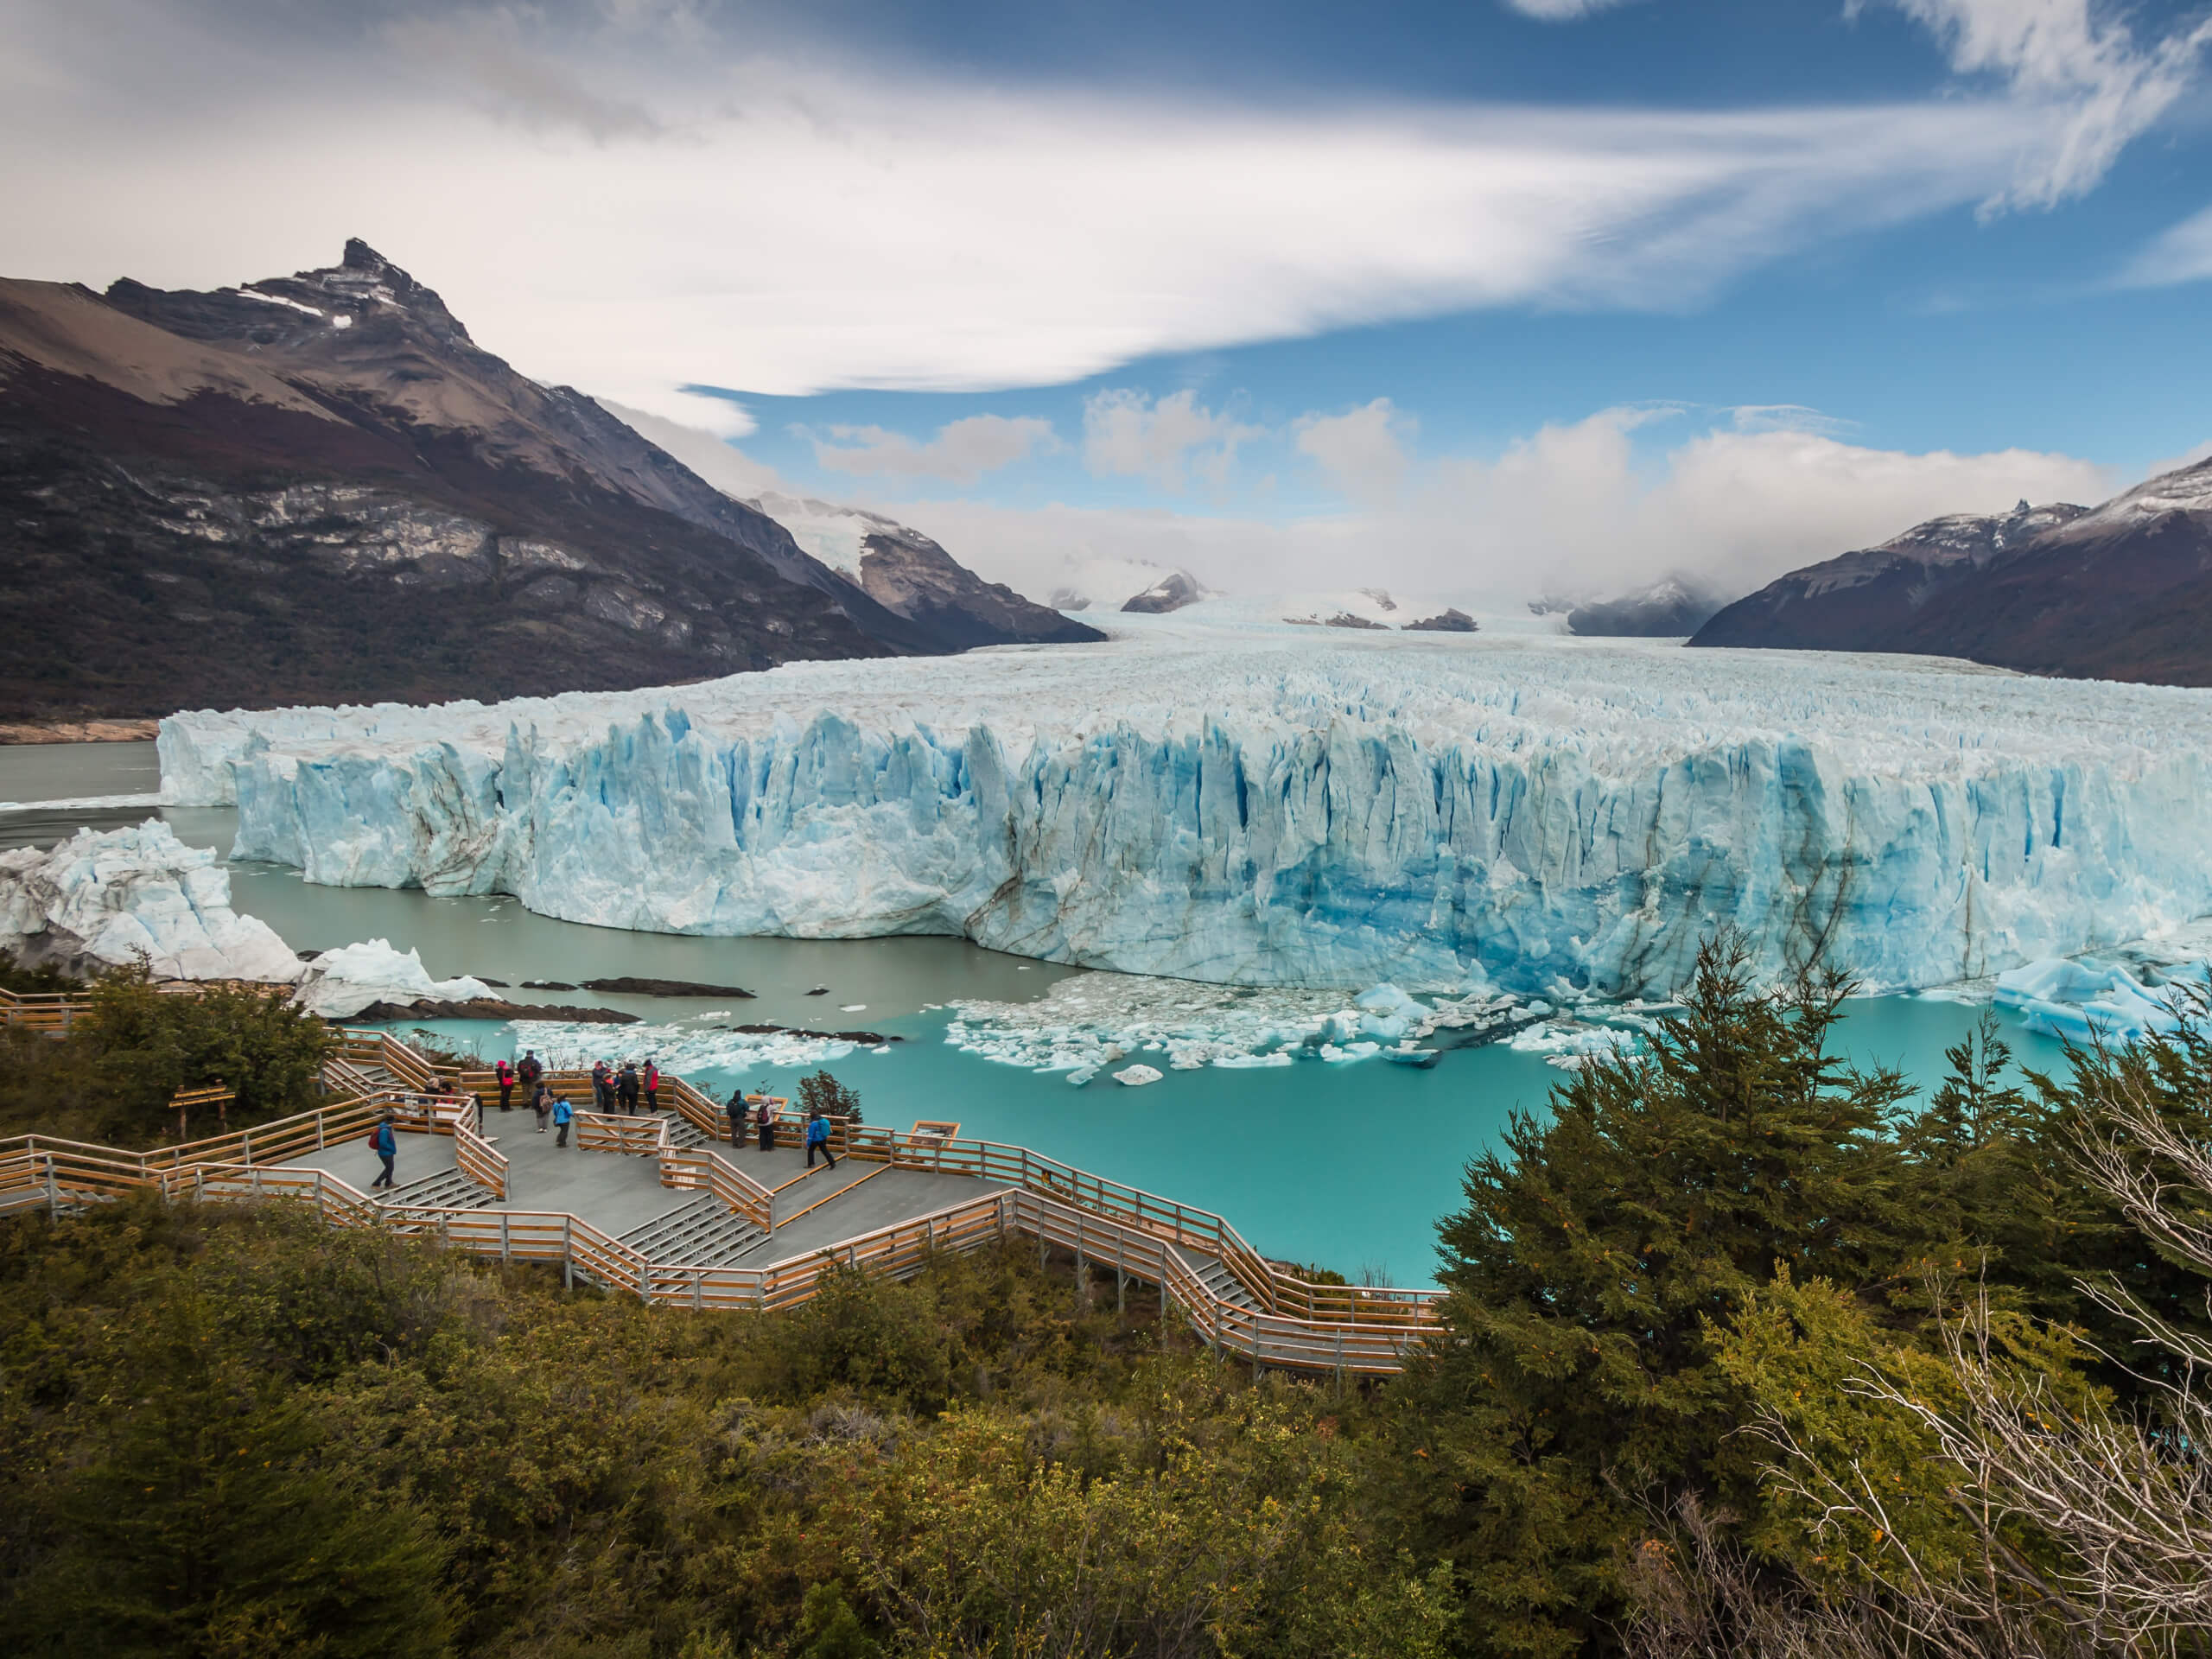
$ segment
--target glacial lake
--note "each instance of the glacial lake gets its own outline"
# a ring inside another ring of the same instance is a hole
[[[904,1039],[881,1052],[857,1052],[830,1068],[861,1091],[869,1121],[901,1126],[918,1117],[957,1119],[965,1135],[1025,1144],[1077,1166],[1222,1213],[1262,1252],[1405,1284],[1433,1280],[1435,1220],[1459,1205],[1465,1162],[1493,1144],[1513,1109],[1536,1110],[1567,1075],[1535,1055],[1495,1046],[1447,1052],[1428,1071],[1369,1061],[1246,1069],[1169,1070],[1162,1055],[1139,1055],[1166,1072],[1160,1083],[1133,1090],[1101,1077],[1083,1086],[960,1051],[943,1040],[953,998],[1020,1001],[1042,996],[1074,969],[1017,959],[949,938],[813,941],[696,938],[598,928],[531,915],[510,898],[435,899],[417,891],[313,887],[286,868],[231,865],[234,908],[265,920],[296,950],[322,950],[377,936],[416,950],[438,978],[467,973],[509,982],[515,1001],[608,1005],[666,1024],[727,1006],[734,1020],[828,1029],[861,1027]],[[0,747],[0,802],[48,802],[158,791],[152,743]],[[1842,1026],[1841,1048],[1860,1065],[1891,1065],[1926,1088],[1942,1077],[1944,1047],[1959,1040],[1977,1011],[1941,998],[1854,998]],[[162,816],[186,842],[227,853],[236,821],[229,810],[96,807],[0,812],[0,848],[46,844],[82,825],[106,829]],[[747,987],[755,1000],[731,1003],[521,989],[524,981],[648,976]],[[742,1071],[687,1068],[690,1080],[718,1092],[740,1081],[788,1090],[810,1066],[748,1065]],[[492,1058],[512,1052],[512,1033],[486,1021],[429,1025],[450,1045]],[[2063,1071],[2062,1046],[2005,1018],[2006,1035],[2022,1065]],[[620,1027],[607,1027],[606,1052],[619,1058],[635,1052]]]

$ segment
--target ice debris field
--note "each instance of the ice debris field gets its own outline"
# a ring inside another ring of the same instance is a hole
[[[1819,951],[1872,992],[1924,988],[2155,935],[2212,911],[2212,691],[2035,679],[1930,659],[1684,649],[1658,643],[1223,626],[1182,612],[1098,645],[1000,649],[953,658],[805,664],[678,688],[457,705],[180,715],[162,723],[159,747],[168,801],[238,806],[237,856],[296,866],[313,882],[513,895],[538,912],[602,925],[681,933],[835,938],[934,931],[1042,959],[1220,984],[1475,995],[1665,997],[1683,982],[1699,941],[1724,922],[1741,927],[1776,977]]]

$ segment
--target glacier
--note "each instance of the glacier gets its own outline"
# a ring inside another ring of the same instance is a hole
[[[84,830],[51,846],[0,852],[0,949],[28,966],[48,966],[81,975],[143,961],[156,977],[290,982],[300,976],[302,963],[270,927],[232,910],[229,874],[212,851],[184,846],[167,823],[153,818],[141,824],[104,832]]]
[[[163,721],[158,741],[167,799],[238,807],[238,857],[296,866],[312,882],[514,895],[533,911],[578,922],[675,933],[837,938],[940,932],[1040,959],[1221,984],[1662,998],[1682,984],[1700,941],[1722,923],[1742,928],[1764,976],[1778,979],[1818,955],[1873,992],[1924,988],[2154,935],[2212,912],[2212,691],[2030,678],[1942,659],[1738,651],[1529,635],[1374,634],[1270,623],[1265,601],[1211,601],[1161,618],[1121,617],[1105,644],[988,650],[955,658],[801,664],[683,687],[481,703],[183,714]]]

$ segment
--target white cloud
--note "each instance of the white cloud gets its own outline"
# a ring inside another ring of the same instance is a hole
[[[1621,111],[1407,102],[1276,108],[1056,89],[1015,90],[758,60],[712,39],[650,64],[523,31],[489,87],[366,39],[289,64],[259,40],[186,41],[184,16],[147,0],[85,0],[65,10],[0,0],[0,149],[20,158],[0,226],[0,270],[102,284],[124,272],[164,286],[213,286],[327,261],[356,233],[441,290],[480,340],[538,378],[602,389],[632,404],[690,383],[793,394],[845,386],[972,389],[1066,383],[1140,359],[1485,306],[1669,308],[1692,302],[1778,254],[2003,193],[2048,111],[2015,96],[1822,108]]]
[[[836,426],[828,429],[836,444],[809,432],[817,464],[830,469],[864,476],[931,477],[970,485],[986,474],[1058,446],[1051,422],[1039,418],[982,415],[958,419],[942,427],[935,438],[925,443],[878,426]]]
[[[1195,393],[1188,389],[1154,401],[1139,391],[1116,388],[1094,394],[1084,404],[1084,461],[1094,475],[1141,475],[1169,490],[1181,490],[1188,467],[1217,488],[1222,486],[1241,444],[1264,435],[1264,428],[1243,424],[1230,415],[1198,405]]]
[[[1937,35],[1958,73],[1999,75],[2026,105],[2042,112],[2045,128],[2024,158],[2021,172],[1992,204],[2046,207],[2084,193],[2101,180],[2126,144],[2164,115],[2196,79],[2204,49],[2212,41],[2212,20],[2201,16],[2146,43],[2139,41],[2115,4],[2098,0],[1889,0]]]
[[[1389,398],[1379,398],[1340,416],[1306,415],[1295,423],[1297,450],[1317,461],[1337,486],[1357,501],[1385,504],[1396,498],[1410,461],[1404,445],[1418,433],[1418,422],[1395,410]]]
[[[1800,428],[1738,430],[1727,413],[1656,454],[1636,440],[1684,417],[1662,408],[1602,410],[1578,422],[1546,426],[1490,458],[1453,457],[1409,468],[1397,505],[1276,523],[1252,517],[1078,507],[1006,508],[973,501],[868,504],[927,531],[979,573],[1035,594],[1047,594],[1070,567],[1089,559],[1122,558],[1187,568],[1212,586],[1243,594],[1375,585],[1512,607],[1545,592],[1617,592],[1670,569],[1697,573],[1738,594],[1804,564],[1884,541],[1919,522],[1950,512],[2003,511],[2018,499],[2100,501],[2120,482],[2104,467],[2066,455],[2015,449],[1978,454],[1876,450]]]
[[[1573,21],[1629,3],[1629,0],[1503,0],[1510,9],[1540,21],[1557,22]]]
[[[782,486],[775,469],[749,457],[725,441],[731,435],[680,422],[603,397],[594,400],[721,491],[745,500]]]
[[[2122,285],[2146,287],[2166,286],[2212,277],[2212,208],[2206,208],[2173,226],[2140,251],[2129,263],[2121,275]]]

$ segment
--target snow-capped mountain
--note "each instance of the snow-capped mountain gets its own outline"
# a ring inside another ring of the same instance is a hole
[[[1647,586],[1611,598],[1586,601],[1565,606],[1569,632],[1586,637],[1686,638],[1694,634],[1728,601],[1696,576],[1675,572]]]
[[[988,583],[957,562],[933,537],[864,509],[771,492],[755,497],[748,503],[785,526],[806,552],[856,583],[878,604],[962,646],[1014,643],[1073,643],[1105,638],[1096,630],[1029,600],[1003,583]]]
[[[1187,570],[1167,567],[1146,560],[1096,556],[1071,558],[1047,595],[1053,607],[1065,613],[1166,613],[1211,595],[1212,591]]]
[[[2091,510],[2064,503],[2031,508],[2024,500],[2006,514],[1947,516],[1915,527],[1891,542],[1795,571],[1719,612],[1692,639],[1693,645],[1751,645],[1916,652],[1954,656],[2035,672],[2194,684],[2212,684],[2212,461],[2206,461],[2151,479]]]
[[[1284,594],[1271,607],[1283,622],[1353,630],[1473,632],[1478,630],[1474,618],[1437,600],[1398,597],[1380,588],[1362,588],[1320,592],[1298,592]]]

